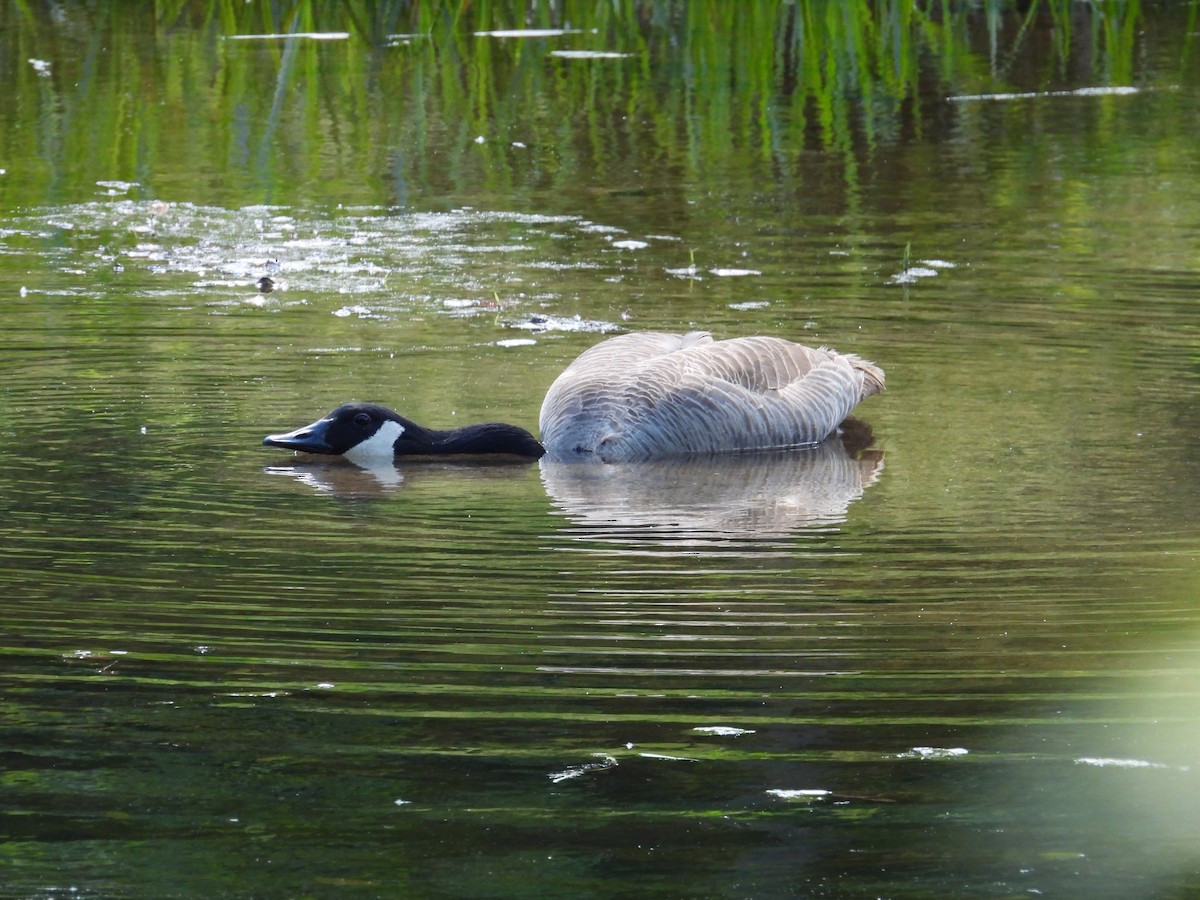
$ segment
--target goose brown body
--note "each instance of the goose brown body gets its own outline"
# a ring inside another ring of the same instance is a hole
[[[716,341],[705,331],[684,334],[632,333],[609,339],[585,351],[556,379],[545,396],[540,415],[541,438],[550,459],[593,459],[609,462],[632,461],[692,454],[785,449],[816,445],[829,436],[861,400],[884,389],[884,374],[877,366],[856,356],[763,336]]]

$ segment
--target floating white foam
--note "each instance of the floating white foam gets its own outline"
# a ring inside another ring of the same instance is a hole
[[[568,50],[555,50],[550,52],[551,56],[568,59],[617,59],[630,57],[633,54],[610,51]]]
[[[373,311],[369,306],[355,305],[345,306],[333,311],[333,315],[340,318],[346,318],[353,315],[363,319],[388,319],[389,316]]]
[[[825,797],[832,795],[832,791],[821,789],[769,789],[764,793],[783,799],[808,799]]]
[[[745,729],[729,726],[700,726],[693,728],[693,731],[704,734],[709,734],[717,736],[738,736],[757,733],[753,730]]]
[[[1088,87],[1069,90],[1034,92],[992,93],[948,96],[947,100],[954,102],[989,101],[1007,101],[1025,99],[1049,97],[1123,96],[1140,93],[1141,89],[1131,86],[1113,86],[1109,87]]]
[[[297,32],[291,33],[240,34],[223,36],[227,40],[283,40],[298,39],[321,40],[347,40],[350,36],[350,32]]]
[[[478,37],[513,38],[538,38],[553,37],[583,33],[578,29],[511,29],[507,30],[479,31],[473,34]]]
[[[886,283],[891,284],[911,284],[923,278],[933,277],[938,275],[938,269],[921,266],[914,266],[905,270],[890,277]]]

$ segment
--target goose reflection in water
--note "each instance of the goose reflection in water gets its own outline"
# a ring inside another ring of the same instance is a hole
[[[675,540],[781,536],[804,526],[837,524],[846,518],[850,505],[878,480],[883,469],[883,452],[869,448],[873,438],[866,424],[850,418],[842,433],[805,450],[689,457],[636,463],[600,465],[543,461],[493,460],[481,457],[458,459],[408,459],[397,462],[377,461],[366,464],[339,458],[301,456],[263,469],[268,474],[289,476],[317,491],[343,498],[385,497],[415,479],[468,478],[475,480],[503,480],[522,476],[530,465],[538,465],[545,490],[555,510],[595,538],[628,538],[637,533]]]
[[[469,478],[476,481],[503,480],[520,475],[534,462],[515,458],[463,457],[431,457],[409,458],[396,462],[381,459],[353,460],[346,458],[299,453],[286,461],[263,467],[264,474],[290,477],[320,493],[344,499],[363,499],[382,498],[415,481],[441,477]]]
[[[588,536],[629,538],[634,531],[679,539],[781,536],[799,527],[844,522],[850,505],[879,477],[883,467],[883,453],[869,450],[852,456],[843,440],[836,436],[804,451],[687,458],[667,461],[601,466],[542,464],[542,479],[553,505],[572,522],[587,529]]]

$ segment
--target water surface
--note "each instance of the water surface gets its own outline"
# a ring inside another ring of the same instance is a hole
[[[930,13],[885,3],[869,22],[805,20],[843,66],[860,28],[880,36],[860,68],[821,71],[791,38],[786,11],[744,21],[735,42],[768,35],[766,56],[720,56],[721,5],[664,6],[661,16],[576,31],[560,21],[392,22],[72,19],[2,13],[7,53],[0,266],[5,326],[0,355],[2,750],[0,893],[12,897],[371,896],[1188,896],[1199,887],[1200,611],[1197,607],[1197,175],[1193,4],[1069,9],[1069,17]],[[349,399],[378,400],[431,427],[495,418],[533,427],[544,390],[570,359],[608,333],[691,329],[786,336],[861,354],[886,368],[889,390],[859,408],[874,441],[789,456],[601,467],[408,461],[379,469],[295,457],[259,444]],[[226,39],[286,31],[347,34],[337,40]],[[114,65],[163,76],[129,82]],[[115,49],[88,55],[99,34]]]

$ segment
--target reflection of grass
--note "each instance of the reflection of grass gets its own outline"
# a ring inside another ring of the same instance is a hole
[[[0,29],[13,52],[0,55],[10,98],[0,109],[7,156],[46,161],[40,177],[19,182],[40,201],[55,189],[75,196],[94,181],[96,159],[107,161],[103,176],[169,184],[173,177],[201,178],[207,191],[270,202],[362,200],[404,203],[412,185],[453,196],[467,185],[491,193],[578,189],[582,178],[619,187],[640,166],[665,166],[687,173],[683,183],[702,182],[712,170],[750,177],[763,166],[797,168],[811,148],[841,155],[845,185],[857,191],[857,160],[923,126],[922,98],[956,90],[994,90],[1039,33],[1050,36],[1055,63],[1047,82],[1085,63],[1095,79],[1124,83],[1131,79],[1141,3],[1110,0],[1084,7],[1066,0],[1036,0],[1021,14],[1014,3],[992,0],[980,13],[965,5],[899,0],[836,3],[808,0],[738,4],[717,0],[579,4],[567,13],[549,0],[306,3],[168,0],[135,6],[101,0],[84,8],[68,8],[66,23],[52,21],[27,3],[0,6]],[[227,41],[226,34],[348,31],[349,41]],[[506,40],[476,37],[476,30],[569,26],[579,32],[552,38]],[[554,48],[605,49],[630,54],[622,59],[566,60],[547,56]],[[24,60],[50,58],[52,78],[40,77]],[[406,43],[392,39],[396,34],[422,35]],[[988,47],[975,46],[982,28]]]

